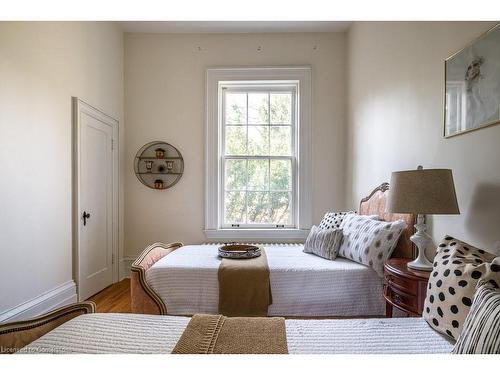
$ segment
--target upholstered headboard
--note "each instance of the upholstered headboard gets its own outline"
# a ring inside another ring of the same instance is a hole
[[[387,213],[385,210],[389,187],[389,183],[383,183],[375,189],[366,197],[361,200],[359,210],[359,214],[364,215],[377,215],[385,221],[403,220],[407,223],[407,227],[403,232],[391,257],[400,258],[414,258],[413,245],[409,238],[414,234],[415,215],[411,214],[403,214]]]

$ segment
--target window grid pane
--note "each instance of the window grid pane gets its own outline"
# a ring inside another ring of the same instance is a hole
[[[223,123],[224,133],[223,171],[224,175],[223,204],[224,209],[223,226],[237,225],[264,226],[268,225],[285,226],[293,224],[294,171],[293,130],[293,93],[269,90],[265,92],[255,91],[246,92],[242,91],[226,93]],[[246,106],[241,106],[244,101]]]

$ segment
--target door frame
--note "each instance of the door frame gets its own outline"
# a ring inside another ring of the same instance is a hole
[[[80,143],[81,139],[81,114],[84,113],[97,119],[112,127],[112,155],[113,165],[112,188],[112,279],[113,283],[119,282],[119,176],[119,121],[113,118],[102,111],[89,104],[78,97],[72,97],[72,120],[73,124],[72,129],[73,137],[73,172],[72,176],[73,194],[72,209],[73,227],[73,275],[77,288],[78,301],[81,301],[80,294],[81,277],[79,268],[80,262],[80,225],[82,208],[80,198],[81,186],[80,188],[81,178],[81,147]]]

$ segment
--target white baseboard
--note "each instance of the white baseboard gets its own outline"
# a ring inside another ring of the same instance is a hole
[[[34,298],[5,311],[0,312],[0,322],[14,321],[28,319],[45,313],[62,306],[72,303],[77,302],[76,285],[74,281],[70,280]]]
[[[134,257],[123,257],[120,261],[119,279],[120,281],[126,278],[130,278],[130,269],[132,264],[136,258]]]

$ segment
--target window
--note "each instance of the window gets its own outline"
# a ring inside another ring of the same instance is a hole
[[[302,239],[307,235],[311,221],[310,118],[310,68],[306,67],[288,68],[216,68],[207,70],[206,178],[205,231],[207,238],[220,240],[271,239],[277,240]]]
[[[222,85],[222,137],[221,174],[222,184],[221,195],[222,228],[247,227],[293,227],[295,222],[295,190],[296,168],[295,135],[296,131],[295,120],[296,86],[288,84],[256,85],[247,86],[244,82]]]

